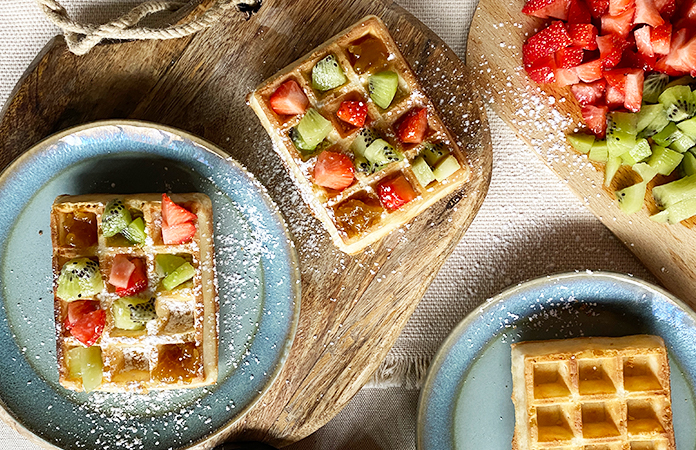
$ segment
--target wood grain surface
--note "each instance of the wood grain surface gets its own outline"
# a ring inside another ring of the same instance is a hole
[[[191,37],[171,41],[110,43],[98,46],[82,58],[70,54],[60,36],[49,42],[21,80],[6,107],[0,125],[0,169],[42,139],[62,129],[96,120],[124,118],[146,120],[182,129],[211,141],[247,167],[268,189],[286,219],[298,249],[302,280],[302,303],[297,335],[284,369],[264,397],[239,421],[222,430],[211,430],[211,437],[195,447],[209,447],[225,439],[263,440],[281,447],[307,436],[331,419],[368,380],[385,356],[440,267],[457,244],[479,208],[488,189],[492,164],[492,147],[481,99],[470,81],[466,67],[440,39],[398,5],[367,0],[266,0],[258,13],[248,20],[232,12],[222,23]],[[471,180],[461,189],[360,255],[348,256],[335,249],[319,222],[313,218],[295,190],[258,119],[245,103],[245,96],[263,80],[367,14],[375,14],[384,20],[417,76],[468,155],[472,171]]]
[[[486,102],[515,132],[568,186],[599,219],[631,250],[665,287],[692,307],[696,307],[696,252],[693,245],[696,233],[692,228],[693,218],[676,225],[659,224],[650,220],[648,216],[658,211],[648,192],[646,196],[647,203],[639,213],[627,215],[619,210],[614,192],[639,180],[627,166],[622,167],[609,188],[603,186],[604,169],[602,164],[593,165],[586,156],[575,152],[565,140],[565,135],[583,128],[579,105],[571,94],[569,87],[561,88],[554,85],[537,85],[528,78],[522,66],[522,45],[527,38],[545,26],[547,21],[527,16],[520,12],[526,0],[503,2],[492,0],[481,0],[471,26],[468,42],[466,63]]]

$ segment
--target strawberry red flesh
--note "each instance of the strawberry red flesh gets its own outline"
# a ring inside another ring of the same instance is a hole
[[[270,106],[276,114],[283,115],[296,115],[304,113],[309,103],[308,99],[296,81],[292,80],[288,80],[281,85],[276,90],[271,96],[269,100]]]
[[[103,309],[97,309],[82,315],[76,322],[75,322],[69,332],[80,342],[86,346],[89,347],[98,341],[103,331],[106,319],[105,320],[106,314]]]
[[[523,62],[526,67],[532,67],[539,61],[547,57],[552,55],[559,50],[571,45],[572,41],[564,24],[559,21],[554,21],[551,25],[530,37],[523,46]]]
[[[654,28],[650,31],[650,38],[654,53],[658,55],[665,55],[669,54],[671,48],[672,32],[672,26],[669,22]]]
[[[608,110],[608,106],[600,106],[586,105],[588,106],[583,106],[581,111],[583,119],[589,130],[599,139],[604,139],[606,135],[607,124],[606,121]]]
[[[354,174],[355,170],[351,160],[346,154],[328,150],[324,150],[317,158],[313,174],[315,184],[328,188],[341,191],[351,185],[354,179]]]
[[[343,101],[340,105],[336,113],[337,117],[343,121],[357,127],[363,127],[367,117],[367,104],[362,101]]]
[[[581,80],[588,83],[596,81],[602,79],[603,74],[602,69],[602,63],[600,59],[590,61],[582,64],[576,67],[576,72]]]
[[[612,33],[624,39],[627,38],[630,33],[632,27],[635,10],[634,5],[616,16],[608,15],[602,16],[601,21],[601,29],[604,34]]]
[[[609,0],[608,15],[612,16],[616,16],[624,12],[635,5],[635,0]]]
[[[89,300],[76,300],[68,303],[68,309],[64,324],[65,329],[69,331],[73,328],[80,318],[90,312],[99,308],[99,301]]]
[[[406,114],[404,118],[399,122],[397,129],[397,133],[399,140],[403,143],[413,143],[417,144],[423,142],[428,125],[427,120],[428,114],[426,108],[412,110]]]
[[[128,284],[128,280],[135,269],[135,265],[128,259],[128,257],[122,254],[117,254],[112,261],[111,269],[109,277],[109,283],[117,288],[126,288]]]
[[[655,5],[653,0],[635,0],[636,9],[632,24],[646,24],[655,27],[662,25],[664,21]]]
[[[590,11],[586,3],[582,0],[571,0],[570,5],[568,12],[568,16],[567,21],[570,24],[590,24],[592,19]]]
[[[138,258],[133,258],[131,262],[135,265],[135,269],[131,275],[125,288],[116,288],[116,294],[121,297],[134,295],[146,289],[148,284],[146,269],[144,263]]]
[[[591,83],[586,83],[582,82],[574,85],[571,88],[571,92],[581,105],[598,105],[603,100],[606,87],[606,80],[601,79]]]
[[[186,222],[177,225],[163,226],[162,229],[162,235],[164,244],[169,245],[175,245],[188,242],[196,233],[196,226],[192,223]]]
[[[609,69],[615,67],[621,60],[624,51],[629,45],[627,41],[619,36],[614,34],[609,34],[597,37],[597,42],[600,53],[600,59],[602,62],[602,67],[605,69]]]
[[[568,18],[568,11],[570,4],[570,0],[528,0],[522,10],[523,13],[529,15],[541,18],[555,18],[565,20]]]
[[[626,109],[633,112],[638,112],[641,108],[643,90],[644,74],[642,70],[632,73],[626,74],[625,87],[625,96],[624,105]]]
[[[596,40],[598,33],[597,28],[593,25],[589,23],[582,23],[572,24],[572,23],[568,25],[568,33],[572,40],[572,45],[586,50],[597,50],[597,44]]]
[[[576,47],[571,46],[560,50],[555,54],[555,59],[557,67],[561,68],[566,69],[572,68],[577,66],[581,63],[583,58],[584,52],[582,48]]]
[[[168,226],[172,226],[188,222],[194,221],[198,218],[196,215],[183,207],[174,203],[167,194],[162,194],[162,219]]]
[[[395,210],[408,203],[417,197],[417,193],[413,189],[413,188],[403,175],[398,176],[381,182],[377,187],[377,194],[383,206],[387,209],[391,211]]]

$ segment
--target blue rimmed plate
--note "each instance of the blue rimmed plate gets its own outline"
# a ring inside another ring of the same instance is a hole
[[[419,400],[417,432],[417,446],[419,450],[462,450],[466,449],[507,450],[511,448],[515,419],[511,398],[512,388],[510,343],[528,340],[559,339],[586,336],[621,336],[635,334],[655,334],[664,338],[669,352],[671,375],[673,417],[677,449],[696,449],[696,396],[694,388],[696,380],[696,314],[687,306],[662,289],[628,276],[602,272],[566,274],[542,278],[521,284],[498,295],[467,316],[452,332],[434,358]]]
[[[242,416],[261,396],[277,376],[289,352],[299,318],[300,278],[296,253],[280,213],[262,186],[243,168],[212,145],[182,131],[143,122],[127,121],[107,121],[81,126],[50,137],[21,156],[0,175],[0,367],[0,416],[40,445],[72,449],[137,449],[184,448],[211,440]],[[214,213],[215,257],[218,276],[220,309],[219,378],[215,387],[138,394],[74,393],[59,386],[55,352],[49,213],[54,198],[61,194],[112,193],[138,193],[142,192],[205,192],[212,200]]]

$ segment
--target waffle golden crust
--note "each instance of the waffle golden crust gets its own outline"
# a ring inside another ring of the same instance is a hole
[[[275,148],[314,215],[321,221],[337,247],[348,254],[357,253],[409,221],[439,200],[458,189],[468,180],[471,172],[466,158],[430,100],[423,92],[413,72],[380,19],[370,15],[264,82],[248,95],[248,102],[273,140]],[[354,178],[348,186],[332,187],[319,180],[316,166],[322,152],[334,152],[347,156],[354,169]],[[301,150],[293,139],[302,119],[312,108],[331,123],[331,130],[314,150]],[[282,114],[275,111],[270,100],[290,80],[295,81],[309,102],[304,113]],[[321,92],[313,83],[312,72],[317,64],[332,54],[347,80],[339,86]],[[369,129],[371,137],[385,140],[397,156],[386,163],[374,164],[356,149],[356,139]],[[370,85],[372,77],[379,72],[395,72],[398,76],[398,87],[391,103],[384,109],[371,98]],[[413,142],[403,142],[400,127],[414,114],[423,109],[427,111],[427,126],[423,139],[415,138]],[[338,116],[344,102],[360,102],[367,107],[367,117],[363,125],[351,124]],[[443,157],[428,160],[428,167],[421,161],[416,161],[428,149],[436,148]],[[393,188],[397,183],[404,194],[395,203]],[[421,171],[438,173],[437,178],[419,176]],[[446,166],[453,170],[439,170]]]
[[[195,234],[184,242],[176,245],[166,245],[163,239],[162,194],[60,196],[54,202],[51,213],[51,226],[53,250],[54,294],[57,354],[60,382],[65,388],[77,391],[92,390],[115,392],[192,388],[216,383],[218,370],[218,304],[214,263],[212,204],[209,198],[201,193],[171,194],[171,200],[194,214]],[[103,282],[97,292],[84,298],[68,301],[60,297],[59,276],[66,262],[86,257],[96,263]],[[102,216],[107,204],[114,199],[120,200],[136,219],[139,215],[144,220],[146,237],[142,244],[133,244],[121,234],[105,238]],[[118,254],[130,261],[140,260],[146,272],[147,288],[129,297],[119,295],[109,279]],[[69,308],[77,306],[80,301],[104,312],[105,320],[101,334],[95,334],[96,341],[88,347],[75,337],[80,335],[70,325]],[[156,316],[129,329],[118,328],[115,303],[124,298],[139,299],[151,306],[149,311]],[[162,268],[154,262],[162,255],[175,255],[193,266],[193,277],[171,289],[164,288]],[[96,363],[97,382],[85,389],[82,376],[88,369],[72,356],[87,348],[97,360],[91,367],[93,380]]]
[[[515,406],[516,424],[512,446],[513,450],[543,449],[566,450],[658,450],[675,449],[670,392],[670,371],[664,342],[660,337],[644,335],[614,338],[596,337],[519,343],[512,345],[513,402]]]

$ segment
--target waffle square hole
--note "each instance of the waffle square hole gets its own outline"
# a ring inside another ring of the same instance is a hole
[[[379,224],[384,210],[380,203],[378,198],[373,195],[362,193],[353,196],[337,205],[334,209],[334,218],[337,228],[346,234],[350,238],[360,235]]]
[[[551,398],[568,396],[570,393],[568,386],[561,373],[562,363],[546,363],[534,366],[534,397],[537,399]]]
[[[275,111],[271,104],[271,99],[276,92],[277,92],[281,95],[286,92],[296,92],[298,88],[307,98],[307,93],[305,92],[303,84],[296,78],[293,76],[284,79],[276,85],[274,90],[266,99],[268,109],[272,112],[273,116],[279,124],[283,125],[294,119],[297,116],[290,114],[282,114]],[[274,101],[278,101],[275,98]]]
[[[326,112],[325,117],[328,117],[332,122],[340,137],[343,139],[356,132],[359,128],[338,117],[337,112],[341,109],[341,105],[345,102],[355,102],[362,103],[361,107],[367,108],[367,100],[358,92],[352,91],[340,97],[330,105],[326,107]],[[368,110],[363,127],[369,126],[372,121]]]
[[[583,437],[587,439],[592,439],[619,436],[620,433],[609,409],[605,403],[588,403],[582,405],[582,423]]]
[[[361,75],[369,72],[373,72],[385,69],[388,64],[389,54],[388,50],[382,41],[371,34],[367,34],[348,44],[347,51],[349,60],[355,72]]]
[[[564,441],[573,439],[573,433],[563,409],[559,406],[549,406],[547,407],[537,407],[536,414],[537,412],[538,440],[540,442]]]
[[[627,401],[628,411],[628,431],[629,435],[650,434],[656,432],[663,433],[664,429],[657,417],[654,406],[650,400],[646,399],[636,399]]]
[[[202,375],[201,355],[194,342],[187,343],[157,345],[157,351],[158,355],[156,365],[152,372],[153,378],[167,383],[190,382],[194,379]]]
[[[660,390],[662,387],[655,373],[657,368],[655,359],[645,356],[640,357],[632,357],[624,358],[623,362],[624,384],[624,388],[629,391],[643,391]]]
[[[185,333],[185,332],[194,330],[194,306],[193,302],[187,301],[168,301],[165,307],[167,311],[165,318],[166,322],[163,331],[170,334]]]
[[[657,450],[656,444],[651,441],[641,441],[639,442],[631,442],[630,445],[630,450]]]
[[[59,219],[58,231],[59,237],[59,246],[64,247],[82,249],[91,247],[97,244],[98,240],[97,221],[95,213],[86,211],[75,211],[60,214]]]
[[[142,349],[125,348],[121,351],[110,353],[107,361],[107,365],[111,374],[111,380],[120,383],[124,383],[142,381],[148,381],[150,378],[150,370],[149,359]]]
[[[599,360],[583,360],[579,361],[579,391],[580,395],[608,394],[616,392],[614,384],[608,374],[606,369],[610,369],[611,360]]]

